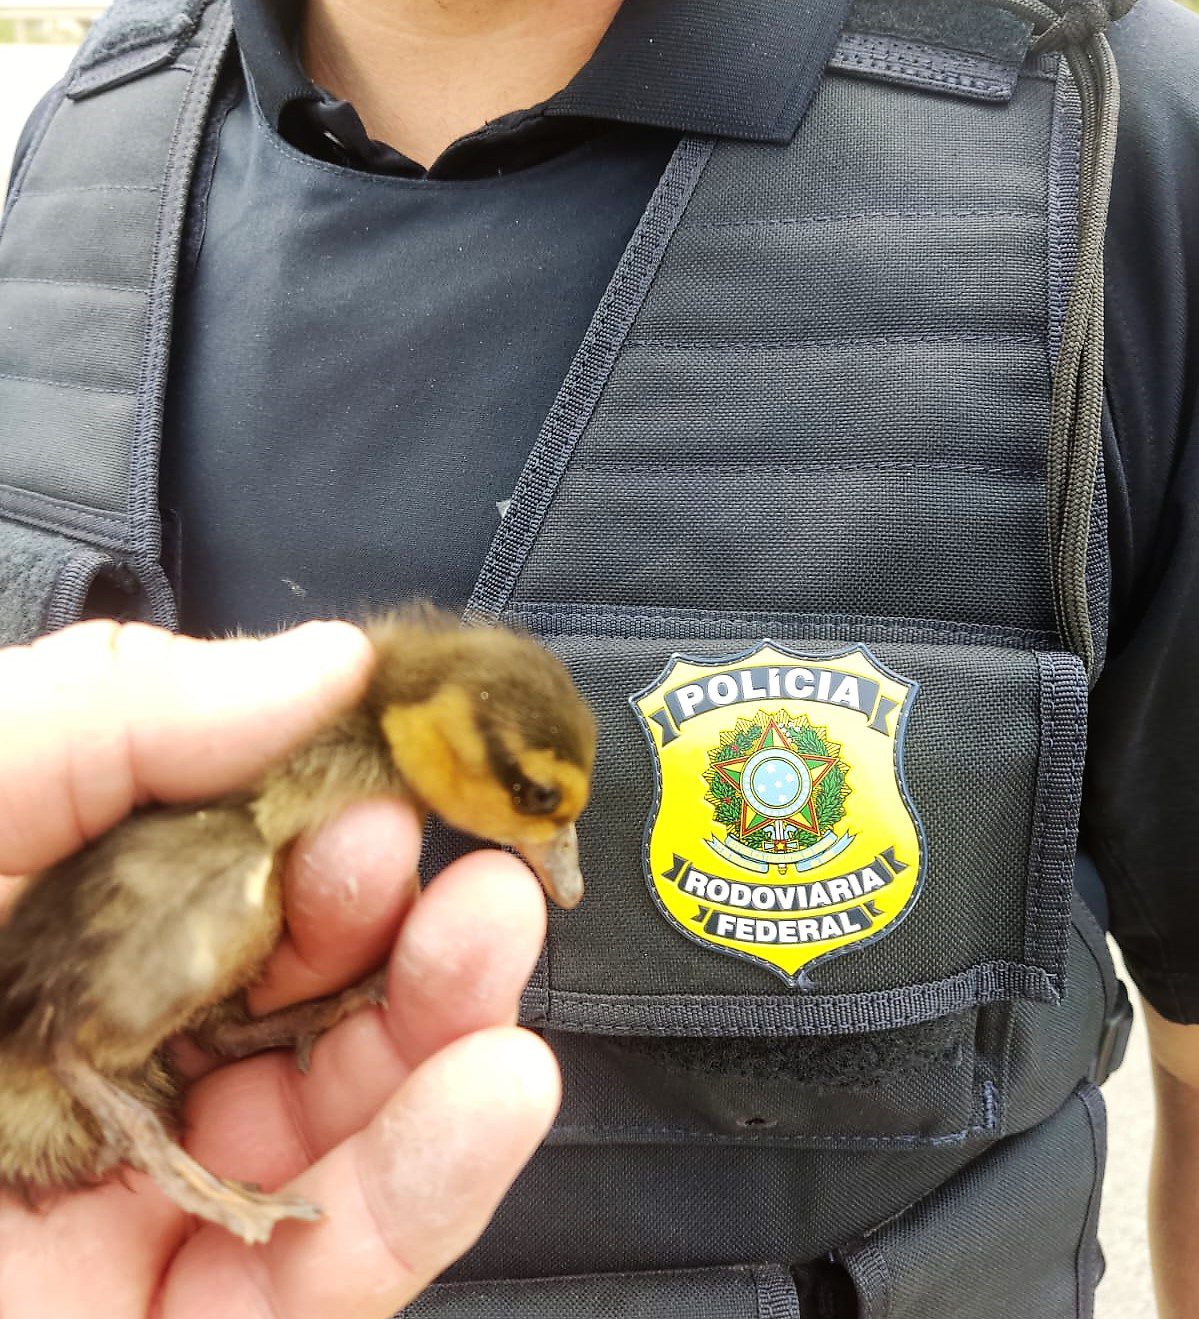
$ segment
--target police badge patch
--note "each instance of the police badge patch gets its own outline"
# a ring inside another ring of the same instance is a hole
[[[903,733],[919,684],[889,671],[863,646],[825,657],[804,657],[766,640],[749,652],[717,660],[675,654],[653,685],[630,698],[651,748],[657,772],[658,797],[647,827],[644,855],[648,885],[664,916],[684,934],[707,947],[764,965],[794,986],[804,983],[810,965],[882,936],[907,914],[921,889],[924,864],[923,830],[904,787]]]

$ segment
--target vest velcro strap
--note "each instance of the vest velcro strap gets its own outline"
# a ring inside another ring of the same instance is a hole
[[[66,86],[66,95],[75,100],[121,84],[174,61],[184,49],[196,31],[208,0],[135,0],[116,0],[92,29],[74,64]]]
[[[138,591],[138,579],[116,556],[61,534],[0,519],[0,645],[24,644],[41,634],[73,621],[83,615],[88,598],[100,582],[108,584],[117,594],[133,597]]]
[[[964,4],[949,0],[918,0],[895,4],[892,0],[854,0],[845,27],[828,66],[841,72],[982,101],[1005,102],[1011,99],[1032,41],[1032,23],[1003,8],[986,4]]]

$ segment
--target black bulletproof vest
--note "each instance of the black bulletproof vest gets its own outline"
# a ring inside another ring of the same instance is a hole
[[[1098,452],[1097,244],[1114,79],[1103,38],[1039,5],[859,2],[794,142],[785,147],[685,138],[669,163],[549,413],[479,578],[469,613],[526,625],[566,660],[600,720],[595,794],[579,830],[590,895],[578,912],[556,915],[523,1014],[555,1044],[567,1083],[560,1120],[475,1251],[410,1310],[421,1319],[788,1316],[839,1313],[918,1319],[1088,1315],[1100,1264],[1094,1229],[1104,1144],[1099,1081],[1115,1061],[1124,1006],[1099,929],[1072,886],[1089,680],[1102,661],[1107,569]],[[0,626],[9,641],[67,622],[116,590],[140,616],[171,623],[155,488],[176,254],[196,145],[230,29],[225,2],[155,5],[116,5],[38,128],[0,234],[0,465]],[[436,833],[434,865],[457,845]]]

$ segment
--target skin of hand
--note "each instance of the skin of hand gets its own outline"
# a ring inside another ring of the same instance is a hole
[[[1199,1319],[1199,1252],[1195,1244],[1199,1236],[1199,1026],[1172,1023],[1143,1003],[1152,1059],[1157,1116],[1150,1186],[1149,1225],[1158,1306],[1161,1319]]]
[[[37,1210],[0,1195],[0,1314],[16,1319],[48,1313],[66,1319],[103,1312],[107,1319],[193,1319],[218,1313],[228,1319],[382,1319],[406,1304],[473,1243],[552,1121],[560,1095],[557,1063],[539,1038],[515,1026],[519,998],[544,938],[545,908],[539,884],[521,863],[501,852],[476,852],[449,867],[419,893],[420,822],[405,804],[377,799],[352,808],[292,849],[285,879],[286,931],[249,1002],[260,1012],[346,987],[389,957],[389,1008],[365,1010],[341,1023],[319,1043],[306,1076],[280,1051],[217,1067],[182,1039],[176,1052],[191,1082],[185,1110],[187,1150],[217,1174],[298,1192],[326,1211],[320,1222],[282,1224],[267,1245],[249,1248],[222,1230],[184,1217],[144,1175],[129,1171],[97,1188],[52,1196]],[[372,654],[362,634],[345,623],[317,623],[265,640],[193,641],[142,625],[88,621],[25,647],[0,650],[0,873],[16,877],[66,857],[143,803],[196,800],[242,786],[363,691]],[[6,880],[8,901],[21,880]]]

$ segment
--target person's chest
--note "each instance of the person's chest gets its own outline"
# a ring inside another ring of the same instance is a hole
[[[214,172],[192,222],[203,227],[198,259],[179,303],[164,438],[162,499],[175,540],[183,627],[201,633],[272,627],[295,617],[386,605],[418,592],[455,606],[465,602],[517,478],[673,145],[672,135],[615,128],[538,166],[483,180],[449,182],[385,177],[330,166],[291,149],[265,126],[244,97],[223,122]]]

